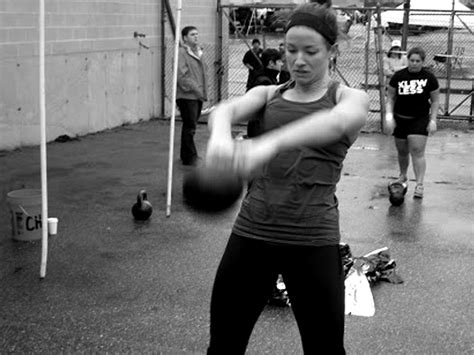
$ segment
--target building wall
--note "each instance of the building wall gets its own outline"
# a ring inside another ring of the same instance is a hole
[[[51,141],[64,134],[73,137],[159,116],[161,112],[161,21],[161,0],[45,0],[45,47],[47,140]],[[0,150],[40,144],[39,81],[39,61],[38,0],[1,0],[0,5]],[[199,23],[203,37],[214,40],[214,21],[208,21],[215,16],[215,1],[210,0],[183,1],[182,23],[191,22]],[[142,33],[147,36],[134,38],[134,32]],[[170,0],[173,7],[177,0]],[[141,47],[140,42],[149,48]]]

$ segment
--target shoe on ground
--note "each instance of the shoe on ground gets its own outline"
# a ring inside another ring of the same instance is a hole
[[[200,165],[202,161],[202,158],[198,157],[195,158],[188,161],[186,160],[187,161],[182,160],[182,164],[185,166],[191,166],[195,167]]]
[[[424,188],[422,184],[417,184],[415,188],[414,194],[414,198],[419,198],[419,199],[423,198],[424,190]]]

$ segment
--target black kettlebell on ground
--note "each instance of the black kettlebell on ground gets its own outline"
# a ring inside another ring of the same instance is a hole
[[[389,200],[392,205],[395,206],[400,206],[404,201],[404,197],[407,191],[407,184],[405,183],[397,182],[393,182],[388,185],[389,196]]]
[[[132,213],[135,219],[143,221],[148,219],[151,216],[152,212],[152,204],[148,201],[147,196],[147,194],[145,190],[140,190],[137,196],[137,201],[132,207]]]

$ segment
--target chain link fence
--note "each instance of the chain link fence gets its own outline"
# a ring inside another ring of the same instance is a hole
[[[410,19],[415,19],[409,24],[406,39],[406,48],[421,46],[426,52],[425,66],[431,69],[440,81],[441,90],[439,118],[472,121],[473,116],[474,62],[474,13],[464,11],[439,11],[427,13],[419,10],[410,10]],[[375,8],[336,8],[339,25],[347,34],[347,38],[340,41],[337,59],[330,72],[331,76],[349,86],[366,90],[370,98],[370,112],[364,131],[381,131],[381,118],[384,113],[385,89],[383,85],[382,62],[394,39],[403,40],[403,27],[400,23],[384,22],[384,10]],[[252,39],[259,38],[263,48],[277,48],[284,40],[284,23],[278,21],[277,13],[289,11],[292,6],[283,6],[279,8],[266,9],[270,16],[262,16],[262,6],[238,8],[224,5],[218,11],[217,21],[221,21],[222,32],[216,36],[216,43],[202,43],[208,68],[209,78],[209,100],[204,107],[205,111],[220,101],[245,94],[248,70],[242,62],[245,52],[249,50]],[[172,60],[167,60],[165,74],[166,100],[169,106],[172,90]],[[167,35],[166,46],[166,58],[173,58],[173,38]],[[403,17],[403,10],[390,9],[393,16]]]

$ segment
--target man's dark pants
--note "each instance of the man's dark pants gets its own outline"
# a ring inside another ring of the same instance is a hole
[[[187,165],[191,165],[195,163],[198,157],[197,150],[194,141],[194,137],[198,120],[200,118],[203,102],[199,100],[181,99],[177,99],[177,105],[181,114],[182,124],[180,157],[183,164]]]

